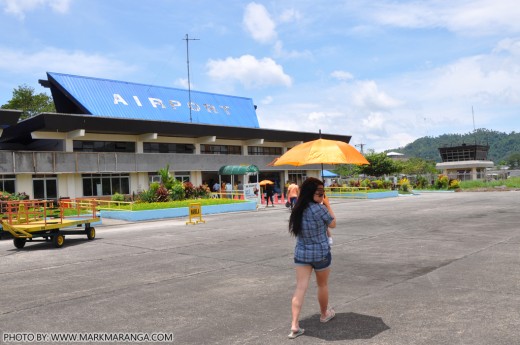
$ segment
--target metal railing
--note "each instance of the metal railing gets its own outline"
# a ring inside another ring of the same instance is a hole
[[[211,198],[232,199],[244,200],[244,192],[241,190],[233,190],[231,191],[211,192],[210,195]]]
[[[97,210],[128,210],[132,211],[134,202],[117,201],[100,199],[84,198],[79,198],[77,199],[71,199],[73,200],[64,199],[60,200],[60,205],[63,204],[64,208],[81,206],[86,205],[90,203],[95,202]],[[129,207],[120,207],[123,206],[130,206]]]
[[[82,200],[80,203],[74,200],[64,201],[60,201],[59,205],[53,200],[23,200],[21,201],[4,201],[0,202],[0,209],[2,214],[2,218],[9,224],[29,224],[35,222],[41,222],[45,227],[49,222],[56,223],[62,223],[65,218],[96,218],[97,204],[96,200]]]

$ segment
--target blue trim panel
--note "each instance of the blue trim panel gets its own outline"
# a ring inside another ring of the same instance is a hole
[[[170,218],[188,217],[188,207],[183,207],[181,208],[176,208],[152,210],[136,211],[101,211],[101,216],[102,218],[118,219],[132,222],[150,220]],[[248,211],[253,211],[257,209],[257,202],[243,202],[245,203],[224,204],[220,205],[202,206],[201,213],[202,211],[202,216],[209,214]]]

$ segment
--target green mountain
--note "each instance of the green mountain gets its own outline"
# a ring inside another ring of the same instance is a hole
[[[489,145],[488,159],[498,164],[506,160],[510,155],[520,153],[520,133],[512,132],[508,134],[486,129],[478,129],[473,132],[465,134],[444,134],[437,137],[422,137],[403,147],[386,151],[396,151],[404,154],[408,157],[417,157],[438,162],[440,162],[441,158],[438,149],[439,147],[459,146],[465,143],[469,145],[475,144],[480,145]]]

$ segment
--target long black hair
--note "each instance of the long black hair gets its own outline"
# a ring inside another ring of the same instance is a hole
[[[314,202],[314,195],[317,190],[319,186],[324,186],[323,182],[317,178],[309,177],[302,184],[300,188],[300,192],[296,203],[294,207],[290,216],[289,223],[289,231],[293,236],[297,236],[301,232],[301,228],[303,215],[304,210],[308,207],[309,203]]]

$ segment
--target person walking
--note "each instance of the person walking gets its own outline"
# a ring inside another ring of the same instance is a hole
[[[289,200],[291,209],[291,211],[294,207],[299,194],[299,187],[293,182],[291,182],[287,190],[287,199]]]
[[[274,207],[274,199],[273,201],[274,190],[273,185],[269,184],[266,184],[265,192],[266,196],[266,207],[268,207],[270,199],[272,207]]]
[[[299,317],[312,272],[314,270],[318,287],[318,300],[320,308],[320,323],[329,322],[335,315],[335,311],[329,307],[329,300],[328,281],[332,257],[327,235],[328,228],[336,228],[335,216],[330,206],[329,199],[325,197],[323,181],[315,178],[308,178],[302,184],[299,197],[289,219],[289,233],[296,237],[296,245],[294,251],[294,259],[296,274],[296,286],[291,305],[292,314],[291,331],[288,337],[293,339],[303,334],[305,330],[299,327]]]

